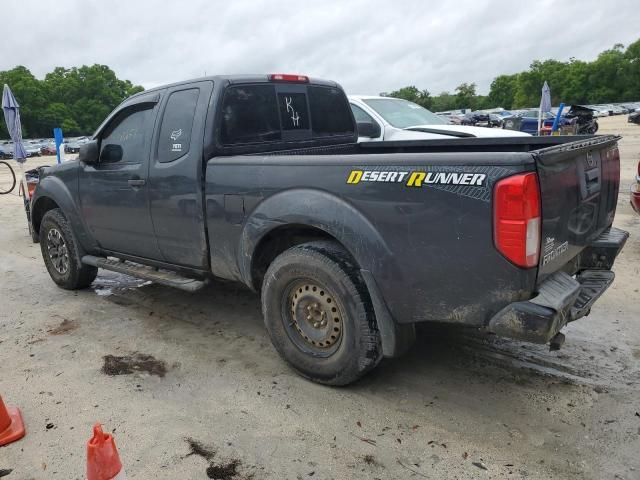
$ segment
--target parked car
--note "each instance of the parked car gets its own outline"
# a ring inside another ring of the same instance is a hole
[[[525,341],[561,344],[561,327],[584,316],[613,281],[612,266],[629,234],[612,226],[619,189],[617,136],[596,136],[587,144],[567,137],[465,138],[357,143],[358,134],[345,92],[336,84],[299,75],[217,76],[154,88],[132,96],[117,107],[97,129],[94,139],[81,147],[79,159],[40,170],[30,207],[32,227],[39,235],[44,263],[54,283],[67,290],[88,287],[101,267],[194,292],[214,277],[238,281],[260,293],[266,330],[279,354],[304,377],[326,384],[343,385],[354,381],[375,367],[383,356],[397,356],[412,343],[417,322],[442,322],[473,327]],[[405,104],[371,102],[396,130],[431,123],[430,112]],[[596,194],[590,194],[585,179],[598,179]]]
[[[596,119],[594,116],[594,110],[588,107],[579,105],[571,105],[567,111],[566,118],[571,119],[575,119],[576,123],[576,134],[594,134],[600,129]]]
[[[529,136],[523,133],[463,125],[453,125],[427,109],[412,102],[398,98],[355,95],[349,95],[349,101],[358,126],[360,141],[405,140],[411,140],[445,138],[502,137]]]
[[[496,115],[502,119],[504,119],[512,116],[515,114],[511,111],[507,110],[500,110],[502,111],[489,112],[492,114]]]
[[[589,105],[588,107],[592,108],[594,111],[594,116],[597,117],[605,117],[610,115],[610,111],[609,108],[602,105]]]
[[[6,159],[13,158],[13,148],[7,145],[3,144],[1,145],[0,146],[0,159]]]
[[[2,141],[0,144],[0,149],[2,150],[2,154],[3,158],[13,158],[13,142],[11,141]]]
[[[51,144],[52,143],[49,143],[41,147],[41,151],[42,155],[57,155],[57,151],[55,143]]]
[[[24,146],[27,157],[37,157],[41,156],[41,152],[40,145],[31,143],[25,143]]]
[[[628,115],[628,122],[631,123],[640,124],[640,111],[637,111]]]
[[[6,159],[13,158],[14,154],[14,144],[9,142],[5,142],[0,145],[0,156]],[[40,148],[32,143],[27,142],[23,142],[23,146],[28,157],[35,157],[41,155]]]
[[[79,153],[80,148],[80,144],[79,144],[75,142],[66,142],[64,143],[63,144],[64,148],[64,152],[68,154],[71,153]]]
[[[526,110],[528,111],[517,112],[514,116],[505,118],[503,121],[503,129],[522,131],[535,136],[538,132],[538,120],[539,112],[536,110]],[[553,125],[555,119],[555,115],[547,111],[543,116],[542,126],[549,128]],[[576,120],[568,118],[564,115],[560,117],[559,128],[566,129],[576,124]]]
[[[77,139],[72,139],[74,140],[70,140],[64,144],[64,149],[65,153],[77,153],[80,151],[80,147],[85,143],[87,143],[86,141],[82,141]]]
[[[503,122],[503,116],[499,115],[500,114],[489,113],[489,126],[491,127],[502,128]]]
[[[465,114],[463,118],[461,123],[462,125],[477,126],[486,127],[490,126],[490,119],[489,114],[481,112],[471,112],[466,114]]]

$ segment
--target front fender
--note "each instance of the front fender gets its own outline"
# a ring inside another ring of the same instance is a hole
[[[77,196],[74,196],[68,185],[69,179],[65,173],[71,173],[62,171],[62,178],[52,175],[46,175],[40,179],[32,200],[31,206],[33,214],[31,219],[33,228],[38,228],[41,219],[46,211],[41,210],[49,208],[45,206],[52,200],[61,209],[71,227],[76,239],[84,251],[89,252],[95,251],[98,247],[81,216],[77,200]]]
[[[244,223],[237,255],[237,262],[241,276],[247,285],[251,283],[251,264],[254,252],[261,239],[273,229],[285,225],[311,226],[321,230],[332,236],[345,247],[357,262],[361,269],[369,270],[375,274],[393,275],[392,255],[384,240],[369,220],[351,204],[340,197],[324,191],[309,189],[291,189],[272,195],[260,203],[250,214]]]

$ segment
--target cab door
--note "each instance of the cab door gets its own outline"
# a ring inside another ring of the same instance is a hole
[[[98,163],[90,165],[81,164],[79,170],[79,192],[82,214],[93,236],[103,250],[157,260],[162,259],[155,237],[149,208],[148,187],[148,166],[152,133],[157,112],[159,92],[135,98],[135,102],[127,104],[110,117],[107,124],[101,129],[97,136],[100,151]]]
[[[179,85],[169,88],[161,105],[149,170],[149,193],[151,217],[154,225],[158,248],[165,261],[172,264],[205,270],[208,269],[208,251],[204,215],[204,183],[203,179],[205,164],[203,156],[203,142],[206,119],[213,88],[213,81],[203,81]]]

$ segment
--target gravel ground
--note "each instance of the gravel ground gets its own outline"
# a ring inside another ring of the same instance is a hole
[[[600,120],[602,133],[622,133],[622,185],[615,224],[633,234],[616,264],[617,281],[594,307],[590,316],[565,328],[567,342],[560,351],[549,352],[547,347],[485,337],[462,331],[439,328],[422,329],[417,345],[402,359],[385,360],[378,369],[354,386],[330,389],[301,379],[287,367],[272,348],[263,327],[258,296],[232,283],[215,283],[196,295],[102,271],[90,290],[69,293],[54,286],[44,267],[38,246],[30,242],[20,198],[12,194],[0,198],[0,392],[7,403],[21,407],[28,431],[25,439],[0,449],[0,469],[14,469],[7,479],[84,479],[85,447],[94,422],[99,421],[114,434],[129,479],[221,478],[232,479],[385,479],[390,478],[513,479],[640,479],[640,218],[629,208],[628,193],[640,155],[640,128],[620,116]],[[53,162],[47,158],[28,162],[29,166]]]

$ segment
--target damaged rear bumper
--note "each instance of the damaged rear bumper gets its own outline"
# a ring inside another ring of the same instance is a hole
[[[568,322],[576,320],[588,314],[592,306],[613,282],[615,275],[610,269],[613,261],[622,248],[628,237],[627,232],[612,228],[604,234],[586,250],[593,251],[593,255],[585,256],[582,269],[574,277],[563,271],[554,273],[540,285],[538,295],[530,300],[512,303],[501,310],[489,321],[488,330],[498,335],[535,343],[548,343]],[[594,265],[593,258],[600,260],[598,266]]]

